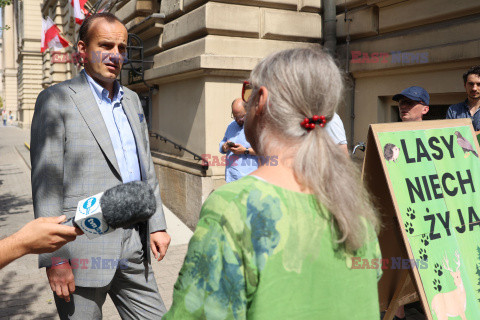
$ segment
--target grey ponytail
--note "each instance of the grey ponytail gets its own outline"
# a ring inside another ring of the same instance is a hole
[[[292,152],[292,168],[298,181],[314,192],[319,202],[330,211],[339,242],[345,244],[347,250],[352,251],[361,248],[366,241],[367,223],[378,232],[379,221],[368,194],[361,181],[359,171],[339,147],[334,144],[324,129],[318,127],[308,133],[299,123],[306,117],[323,114],[329,122],[342,98],[344,84],[340,71],[331,57],[319,49],[290,49],[273,54],[262,60],[251,73],[250,82],[253,87],[253,94],[247,106],[247,113],[258,100],[258,88],[263,85],[269,90],[268,101],[262,121],[256,152],[262,156],[270,155],[269,150],[278,148],[280,140],[284,145],[286,140]]]

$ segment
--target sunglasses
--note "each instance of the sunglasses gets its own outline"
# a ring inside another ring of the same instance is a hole
[[[242,100],[245,102],[247,102],[250,97],[252,93],[252,88],[251,84],[247,81],[245,81],[243,82],[242,93]]]
[[[404,105],[408,107],[412,107],[418,104],[426,105],[421,101],[416,101],[409,99],[403,99],[399,101],[399,105]]]
[[[231,118],[237,121],[244,120],[245,120],[246,115],[244,115],[240,117],[236,117],[232,114],[231,113]]]

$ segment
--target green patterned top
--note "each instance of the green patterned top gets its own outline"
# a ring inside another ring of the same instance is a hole
[[[351,256],[346,255],[342,247],[334,244],[329,213],[323,206],[319,208],[313,195],[291,191],[271,184],[253,176],[247,176],[216,190],[204,203],[196,230],[190,242],[187,254],[174,289],[173,305],[163,319],[309,319],[380,319],[377,286],[380,270],[368,269],[352,269]],[[371,230],[368,244],[355,255],[365,258],[381,258],[376,234]]]

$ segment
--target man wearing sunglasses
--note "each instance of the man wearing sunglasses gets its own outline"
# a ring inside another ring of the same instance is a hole
[[[418,86],[413,86],[404,90],[399,94],[395,95],[392,99],[399,102],[399,108],[400,118],[404,121],[422,121],[424,116],[429,110],[429,95],[427,91],[423,88]]]
[[[231,117],[234,119],[228,126],[225,135],[219,145],[221,153],[226,155],[225,179],[227,183],[233,181],[237,180],[246,175],[252,172],[258,168],[258,161],[255,152],[246,139],[244,131],[244,122],[246,113],[244,101],[240,98],[234,100],[231,107],[232,111]]]

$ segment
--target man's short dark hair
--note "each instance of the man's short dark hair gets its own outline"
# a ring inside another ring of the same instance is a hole
[[[79,40],[83,41],[87,45],[89,40],[90,35],[89,34],[89,30],[91,26],[94,21],[99,19],[103,19],[110,23],[113,23],[117,21],[121,23],[123,26],[123,22],[121,20],[111,13],[107,12],[103,12],[101,13],[97,13],[86,18],[83,22],[80,28],[79,33]]]
[[[464,85],[465,84],[466,84],[468,76],[471,74],[472,74],[476,75],[480,77],[480,65],[477,65],[472,67],[463,74]]]

